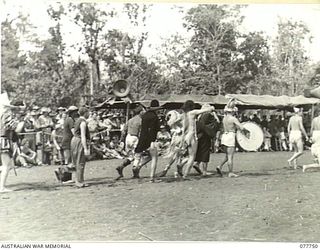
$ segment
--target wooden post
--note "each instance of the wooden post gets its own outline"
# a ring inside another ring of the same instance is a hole
[[[130,103],[131,102],[127,102],[126,113],[126,125],[129,119]]]
[[[314,117],[314,110],[315,112],[314,104],[312,104],[311,111],[311,123]]]

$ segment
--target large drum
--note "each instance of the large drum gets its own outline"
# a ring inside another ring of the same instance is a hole
[[[236,136],[237,141],[241,148],[246,151],[257,151],[262,145],[264,140],[264,136],[263,131],[260,126],[255,123],[251,122],[245,122],[241,124],[245,127],[243,128],[247,129],[250,133],[246,136],[242,131],[238,130]]]

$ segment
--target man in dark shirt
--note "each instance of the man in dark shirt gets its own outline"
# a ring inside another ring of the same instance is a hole
[[[199,118],[198,117],[197,128],[197,132],[198,142],[197,151],[195,159],[196,164],[193,166],[199,174],[203,174],[201,175],[206,176],[208,175],[207,170],[207,168],[210,157],[211,141],[214,137],[219,129],[220,125],[220,121],[216,113],[212,112],[208,112],[208,113],[201,114]],[[201,163],[202,167],[202,172],[199,167]],[[207,107],[206,103],[202,108],[206,108]]]
[[[78,114],[78,108],[75,106],[70,106],[67,111],[68,116],[64,122],[63,127],[63,136],[61,149],[62,147],[64,154],[65,165],[67,165],[71,163],[71,150],[70,152],[71,144],[71,140],[73,136],[74,132],[74,127],[75,119],[77,118]]]
[[[133,178],[139,178],[139,174],[141,167],[151,160],[151,182],[154,182],[155,173],[157,164],[158,156],[157,148],[155,143],[157,136],[157,134],[160,129],[160,122],[156,112],[159,108],[159,102],[156,100],[152,100],[149,109],[142,115],[141,119],[141,129],[137,146],[135,150],[135,157],[133,165]],[[148,152],[147,158],[142,161],[142,156],[147,150]]]
[[[269,127],[269,123],[265,114],[262,119],[261,124],[262,128],[268,128]]]
[[[277,150],[276,141],[278,134],[279,131],[278,124],[277,120],[276,120],[274,115],[271,115],[269,126],[269,130],[272,137],[271,138],[271,146],[274,151],[276,151]]]

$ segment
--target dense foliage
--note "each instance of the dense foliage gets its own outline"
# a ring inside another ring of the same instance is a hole
[[[301,94],[306,85],[319,84],[320,66],[311,64],[304,47],[306,43],[311,43],[310,31],[304,23],[278,19],[278,35],[272,41],[262,32],[241,33],[239,29],[244,18],[241,14],[242,5],[210,5],[200,4],[186,11],[184,21],[184,28],[193,35],[188,38],[184,38],[177,34],[166,40],[151,60],[143,54],[143,48],[147,46],[148,36],[147,24],[152,5],[140,4],[124,4],[120,14],[124,15],[132,27],[140,30],[133,35],[108,25],[118,14],[109,4],[80,3],[82,4],[57,4],[48,7],[47,11],[52,21],[52,26],[48,28],[49,38],[42,40],[33,33],[33,27],[28,22],[28,18],[22,15],[12,19],[8,18],[1,23],[1,54],[2,88],[9,92],[13,97],[25,100],[28,104],[47,105],[53,106],[89,103],[94,99],[103,99],[109,95],[113,82],[119,79],[127,79],[132,85],[132,94],[138,96],[147,93],[163,94],[168,93],[186,94],[191,93],[204,94],[247,93],[281,95],[281,94],[294,95]],[[66,20],[80,28],[84,39],[71,45],[79,55],[77,60],[70,56],[65,41],[67,35],[61,31]],[[26,40],[36,49],[27,51],[21,49],[20,44],[22,39]]]

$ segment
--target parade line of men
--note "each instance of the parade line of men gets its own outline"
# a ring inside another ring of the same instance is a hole
[[[168,112],[167,120],[171,130],[172,137],[171,141],[169,163],[160,174],[156,174],[158,159],[158,148],[156,144],[157,135],[160,129],[160,121],[157,113],[161,108],[157,100],[152,100],[149,106],[145,109],[139,105],[134,111],[134,115],[127,123],[124,129],[126,136],[125,140],[127,155],[126,159],[116,168],[118,174],[117,181],[123,177],[123,169],[132,164],[132,170],[133,178],[139,178],[141,167],[151,161],[150,182],[155,182],[157,177],[165,176],[171,164],[176,161],[177,167],[176,177],[187,179],[192,167],[203,176],[211,175],[207,170],[210,155],[211,139],[222,129],[221,143],[226,154],[222,163],[216,167],[216,171],[219,176],[223,176],[222,168],[227,162],[228,168],[228,177],[239,177],[233,171],[233,160],[236,143],[236,133],[239,129],[246,137],[250,132],[244,128],[237,118],[237,108],[233,99],[224,107],[224,116],[221,122],[215,111],[215,107],[205,103],[200,109],[195,109],[195,103],[191,100],[186,101],[182,107],[182,113]],[[78,117],[75,121],[70,114],[70,122],[65,122],[64,127],[69,129],[69,139],[64,144],[66,158],[70,157],[72,161],[68,166],[62,167],[55,171],[57,177],[61,182],[65,173],[75,173],[75,186],[81,188],[88,186],[84,181],[84,173],[86,160],[90,153],[89,147],[90,135],[87,122],[89,111],[85,106],[78,109],[73,110],[78,113]],[[15,167],[14,157],[17,143],[14,133],[15,126],[12,122],[12,113],[25,108],[25,106],[14,106],[9,103],[1,103],[1,125],[0,129],[1,149],[1,161],[0,192],[10,192],[5,186],[9,171]],[[303,153],[303,136],[309,140],[302,121],[302,109],[294,108],[295,114],[289,120],[288,129],[289,139],[294,149],[294,154],[288,161],[289,166],[297,169],[297,160]],[[311,151],[316,163],[303,166],[303,172],[310,168],[319,168],[320,146],[320,112],[316,111],[318,116],[313,119],[310,132],[312,145]],[[172,123],[173,114],[177,115]]]

